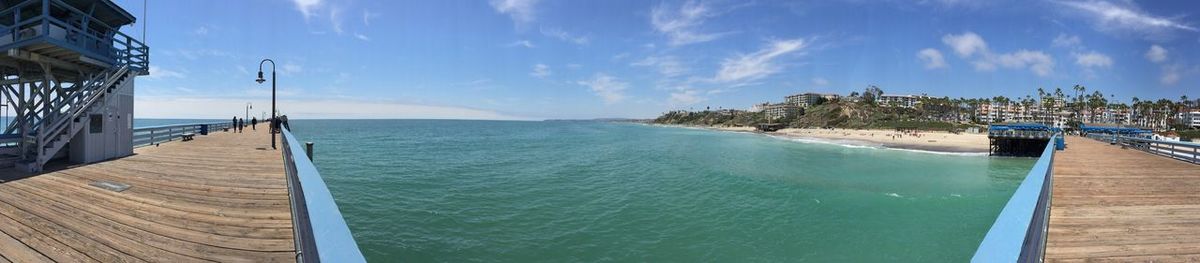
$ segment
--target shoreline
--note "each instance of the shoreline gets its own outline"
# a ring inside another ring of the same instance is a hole
[[[928,131],[899,132],[894,130],[848,129],[826,129],[788,128],[773,132],[760,132],[751,127],[727,127],[715,126],[650,124],[659,126],[672,127],[705,129],[718,131],[755,133],[779,138],[803,140],[818,143],[826,143],[846,146],[875,147],[886,149],[905,150],[938,154],[985,154],[989,153],[987,134],[972,134],[966,133],[954,134],[946,132]]]

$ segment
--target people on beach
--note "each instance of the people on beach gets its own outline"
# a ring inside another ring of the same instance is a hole
[[[252,117],[251,123],[252,129],[252,130],[256,130],[256,125],[258,121],[256,117]]]

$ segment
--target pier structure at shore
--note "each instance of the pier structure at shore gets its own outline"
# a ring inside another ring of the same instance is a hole
[[[1054,136],[1062,134],[1062,130],[1042,124],[1024,123],[1017,124],[997,124],[989,125],[988,133],[989,145],[989,155],[1002,156],[1016,156],[1037,157],[1041,155],[1046,144],[1054,138],[1060,138],[1055,143],[1059,145],[1057,148],[1061,148],[1062,143],[1061,138]]]

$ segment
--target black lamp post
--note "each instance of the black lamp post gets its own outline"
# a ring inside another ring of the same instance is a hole
[[[270,129],[271,139],[271,143],[272,149],[276,149],[275,126],[279,124],[275,114],[276,96],[276,76],[275,69],[276,65],[272,60],[268,59],[263,59],[260,63],[258,74],[258,78],[256,80],[257,83],[261,84],[266,81],[262,70],[263,64],[266,62],[271,62],[272,68],[272,76],[271,80],[272,84],[272,103],[271,120],[272,126]]]

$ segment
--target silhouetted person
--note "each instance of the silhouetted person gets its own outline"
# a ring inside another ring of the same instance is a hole
[[[238,132],[240,133],[243,131],[244,127],[244,119],[238,119],[237,128]]]
[[[252,125],[252,130],[256,130],[256,125],[258,121],[256,117],[252,117],[251,123]]]
[[[235,115],[232,120],[230,128],[231,130],[236,132],[237,128],[238,119]]]

